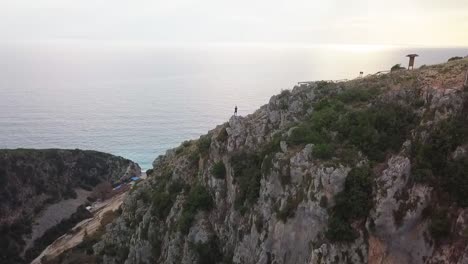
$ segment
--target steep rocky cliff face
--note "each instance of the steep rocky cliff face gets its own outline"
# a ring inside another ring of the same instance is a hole
[[[121,215],[106,227],[106,232],[93,247],[94,262],[111,263],[312,263],[468,263],[468,126],[468,98],[463,83],[468,65],[467,59],[412,71],[402,71],[339,83],[318,82],[299,86],[271,98],[268,104],[247,117],[233,117],[197,140],[185,142],[154,161],[148,180],[134,189],[124,202]],[[70,259],[61,258],[47,263],[67,263]]]
[[[90,190],[99,183],[105,181],[112,182],[127,177],[140,174],[139,165],[129,160],[104,153],[93,151],[49,149],[45,150],[17,149],[15,150],[0,150],[0,230],[1,234],[0,251],[0,263],[7,263],[24,262],[24,251],[33,245],[34,239],[39,239],[61,221],[69,218],[70,223],[66,222],[61,223],[65,226],[77,221],[86,215],[87,211],[78,207],[85,202]],[[31,258],[35,255],[31,252],[26,258]]]

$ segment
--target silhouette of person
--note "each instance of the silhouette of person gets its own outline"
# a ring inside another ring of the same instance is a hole
[[[238,111],[237,104],[234,109],[234,115],[237,115],[237,109]]]

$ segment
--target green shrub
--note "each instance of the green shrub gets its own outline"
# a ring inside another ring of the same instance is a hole
[[[192,141],[188,140],[185,140],[181,145],[177,147],[175,151],[176,155],[187,154],[191,149]]]
[[[187,158],[191,165],[197,167],[198,167],[198,163],[201,156],[202,155],[198,152],[193,150],[188,153]]]
[[[220,179],[224,179],[226,175],[226,170],[225,165],[221,159],[220,161],[214,164],[211,169],[211,173],[215,178]]]
[[[267,155],[270,155],[278,152],[281,151],[280,144],[282,138],[280,134],[278,133],[274,135],[271,140],[262,146],[260,150],[260,156],[263,157]]]
[[[310,119],[302,123],[292,131],[288,139],[289,144],[295,145],[311,143],[316,145],[319,158],[327,159],[332,157],[333,153],[333,147],[335,146],[339,149],[346,149],[350,150],[356,148],[364,153],[370,159],[374,161],[382,161],[385,157],[386,152],[391,151],[398,151],[401,145],[408,135],[415,122],[415,116],[412,110],[408,108],[397,104],[387,103],[379,103],[364,109],[345,107],[343,102],[349,104],[354,101],[360,102],[368,100],[377,94],[377,90],[349,89],[338,95],[338,99],[323,99],[315,104],[315,110],[311,115]]]
[[[313,147],[313,151],[314,157],[321,159],[329,159],[333,156],[334,152],[333,153],[333,148],[330,144],[326,144],[322,143],[323,144],[318,144]]]
[[[199,210],[203,211],[207,211],[211,209],[213,205],[213,201],[208,191],[204,186],[198,184],[192,187],[185,201],[181,217],[179,220],[178,225],[179,229],[182,233],[187,234],[192,224],[196,214]]]
[[[168,191],[171,195],[175,195],[179,194],[182,190],[190,188],[180,179],[176,179],[169,184]]]
[[[353,102],[366,102],[373,98],[377,95],[379,91],[376,89],[351,88],[349,88],[338,94],[338,99],[342,102],[347,104]]]
[[[279,103],[279,109],[283,110],[287,110],[289,106],[289,96],[291,95],[291,91],[289,90],[282,90],[279,96],[278,95]]]
[[[329,220],[328,224],[328,228],[326,232],[326,237],[330,240],[334,242],[351,242],[355,240],[358,236],[357,232],[352,228],[349,222],[341,217],[331,217]]]
[[[405,107],[395,104],[385,104],[381,103],[365,110],[351,111],[341,117],[337,123],[338,136],[341,141],[346,141],[358,148],[372,160],[379,161],[384,160],[386,151],[398,151],[404,141],[407,137],[415,122],[415,116],[411,110]]]
[[[219,263],[223,258],[222,252],[220,251],[218,239],[217,238],[213,236],[208,239],[205,243],[199,242],[192,244],[191,246],[198,256],[198,260],[197,261],[198,264],[204,264]]]
[[[205,156],[209,153],[209,149],[211,144],[211,136],[209,135],[204,135],[206,136],[201,136],[198,141],[197,144],[198,149],[200,153],[200,155]]]
[[[156,192],[154,193],[153,194],[152,200],[153,208],[152,206],[153,214],[154,215],[155,215],[160,219],[165,219],[169,213],[172,207],[174,201],[171,199],[171,195],[169,193],[165,192]]]
[[[448,62],[458,60],[464,59],[463,58],[459,56],[454,56],[456,57],[452,57],[448,59]]]
[[[335,199],[336,201],[331,211],[328,225],[327,236],[331,241],[347,241],[354,240],[355,236],[355,232],[351,226],[351,222],[360,219],[366,218],[373,205],[372,200],[372,179],[370,167],[360,167],[358,168],[354,168],[349,172],[345,182],[345,187],[343,191],[336,195]]]
[[[299,193],[294,197],[288,197],[288,198],[285,205],[282,209],[277,211],[276,214],[277,218],[284,222],[289,218],[293,217],[298,206],[302,201],[303,199],[303,193]]]
[[[321,198],[319,203],[320,207],[325,208],[329,207],[328,206],[328,200],[327,196],[323,195]]]
[[[261,170],[264,175],[266,175],[270,172],[273,167],[273,154],[269,154],[265,156],[264,161],[262,165],[262,166]]]
[[[236,195],[235,204],[235,208],[244,212],[251,205],[255,203],[259,195],[261,176],[261,168],[262,160],[258,155],[241,152],[236,154],[231,157],[231,167],[233,168],[235,184],[239,185],[238,186],[238,191]]]
[[[184,148],[187,148],[191,146],[192,142],[193,141],[187,140],[183,142],[182,145]]]
[[[264,174],[268,174],[273,166],[273,160],[274,156],[276,153],[281,151],[280,144],[282,138],[280,134],[275,134],[272,138],[271,140],[261,147],[259,157],[261,159],[263,159],[263,163],[261,169],[262,173]]]
[[[345,111],[344,105],[342,102],[335,100],[322,100],[315,106],[315,110],[311,116],[310,121],[315,129],[320,130],[327,129],[331,130],[335,127],[333,125],[339,117],[341,113]]]
[[[151,253],[153,258],[156,263],[161,254],[161,246],[162,242],[160,238],[156,236],[154,236],[150,238],[151,249]]]
[[[279,181],[280,179],[281,186],[285,187],[291,183],[291,178],[290,171],[288,170],[284,171],[282,170],[280,171],[279,172]]]
[[[334,129],[336,122],[345,109],[343,103],[334,99],[324,99],[314,104],[314,112],[311,114],[310,119],[303,122],[296,128],[292,132],[288,139],[289,144],[295,145],[311,143],[315,144],[330,143],[332,139],[330,132]]]
[[[390,71],[392,72],[400,70],[404,70],[405,68],[400,65],[402,64],[394,64],[396,65],[392,66]]]
[[[461,207],[468,207],[468,158],[464,157],[463,159],[458,160],[449,162],[446,169],[445,177],[441,176],[442,185],[441,185],[444,190],[451,195],[452,199],[456,201]]]
[[[432,236],[437,242],[449,236],[451,227],[450,221],[447,215],[447,211],[445,210],[441,210],[436,212],[431,216],[431,221],[430,223],[429,230]]]
[[[155,186],[151,189],[142,193],[144,193],[145,200],[152,202],[152,214],[161,220],[165,219],[168,215],[176,199],[178,194],[187,186],[179,179],[169,182],[172,174],[172,170],[167,169],[163,173],[164,175],[160,177]]]
[[[427,183],[433,187],[435,191],[447,194],[450,200],[456,202],[463,207],[468,206],[468,179],[467,175],[468,167],[468,157],[463,157],[455,161],[450,157],[455,149],[466,142],[468,138],[468,126],[465,125],[468,121],[466,115],[460,115],[445,121],[441,121],[438,126],[432,129],[426,139],[417,139],[412,145],[412,179],[417,182]]]
[[[219,133],[216,138],[218,140],[216,141],[222,142],[226,142],[228,138],[228,135],[226,127],[223,127]]]
[[[291,134],[288,139],[288,143],[292,145],[296,145],[312,143],[316,144],[325,143],[330,141],[330,137],[328,133],[324,133],[324,132],[317,129],[311,124],[309,123],[303,123],[292,131]]]
[[[318,86],[317,87],[318,90],[322,90],[326,88],[330,85],[334,83],[327,81],[317,81],[314,83]]]

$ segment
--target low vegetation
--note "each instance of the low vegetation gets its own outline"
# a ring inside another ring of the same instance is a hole
[[[314,105],[315,109],[309,119],[293,130],[288,142],[293,145],[306,144],[311,143],[315,145],[313,152],[318,159],[329,159],[333,157],[338,157],[345,161],[350,160],[350,156],[355,156],[356,152],[348,153],[353,150],[360,150],[370,159],[374,161],[383,161],[387,152],[398,151],[414,124],[415,116],[410,108],[399,104],[376,102],[369,107],[361,107],[362,103],[370,100],[378,94],[377,90],[355,89],[348,89],[338,95],[323,99]]]
[[[434,187],[436,192],[443,193],[452,201],[456,202],[462,207],[468,206],[468,177],[465,176],[468,169],[468,157],[462,156],[457,159],[453,159],[452,155],[456,148],[468,142],[468,127],[467,125],[468,119],[465,115],[460,115],[441,122],[436,127],[432,129],[426,139],[419,138],[414,142],[412,150],[412,177],[414,181],[419,182],[426,183]]]
[[[450,220],[448,215],[448,211],[443,209],[438,209],[440,210],[435,210],[434,212],[430,212],[431,215],[429,229],[431,235],[438,244],[442,239],[443,239],[447,238],[450,234],[451,229],[451,225]]]
[[[455,56],[450,58],[449,57],[448,62],[449,62],[457,60],[460,60],[464,58],[459,56]]]
[[[260,185],[261,175],[262,177],[261,169],[262,161],[260,156],[255,154],[250,154],[245,152],[241,152],[236,154],[231,157],[231,166],[233,169],[234,175],[234,183],[238,186],[238,190],[234,204],[235,208],[243,213],[253,204],[255,203],[259,195]]]
[[[146,172],[146,174],[148,177],[152,175],[154,171],[153,169],[148,169]]]
[[[277,210],[276,214],[277,218],[284,222],[286,222],[288,218],[290,218],[294,216],[297,208],[299,204],[303,201],[304,195],[304,193],[300,192],[293,197],[288,197],[288,198],[285,204],[282,209]]]
[[[204,135],[206,136],[201,136],[197,142],[197,144],[198,150],[201,156],[205,156],[208,155],[210,146],[211,144],[211,136],[209,135]]]
[[[215,236],[211,236],[205,243],[199,242],[191,244],[191,247],[193,251],[195,251],[198,257],[197,263],[199,264],[218,263],[222,260],[223,260],[223,256],[221,251],[219,247],[219,243],[217,238]]]
[[[394,64],[396,65],[392,66],[390,71],[392,72],[400,70],[404,70],[405,68],[400,65],[402,64]]]
[[[220,131],[216,138],[217,141],[222,142],[226,142],[228,138],[228,135],[226,127],[223,127]]]
[[[182,213],[180,218],[178,222],[178,228],[183,234],[187,234],[193,222],[198,211],[207,211],[211,209],[213,205],[213,201],[210,194],[206,188],[200,184],[196,184],[198,185],[193,186],[190,191],[188,195],[184,204]]]
[[[313,153],[314,157],[321,159],[331,159],[334,153],[332,145],[324,143],[320,143],[320,144],[315,145],[313,149]]]
[[[360,167],[351,169],[346,179],[344,190],[335,196],[336,202],[330,212],[330,216],[328,225],[328,229],[326,233],[327,238],[334,242],[349,242],[354,240],[358,235],[356,231],[352,228],[351,223],[357,220],[363,220],[368,216],[369,212],[373,205],[372,200],[372,175],[369,167]]]
[[[158,219],[163,220],[168,216],[173,205],[177,197],[182,190],[189,188],[180,180],[176,180],[170,183],[168,183],[170,176],[162,176],[160,180],[152,190],[150,196],[152,207],[152,215],[156,216]]]
[[[222,160],[217,162],[212,166],[211,170],[211,174],[216,178],[219,179],[224,179],[226,175],[226,169],[225,165]]]

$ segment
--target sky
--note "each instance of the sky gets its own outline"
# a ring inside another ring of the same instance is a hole
[[[64,42],[81,43],[88,42],[158,44],[162,45],[209,44],[246,44],[259,43],[269,45],[381,45],[442,47],[455,46],[468,46],[468,0],[291,0],[133,0],[0,0],[0,43],[19,43]]]

